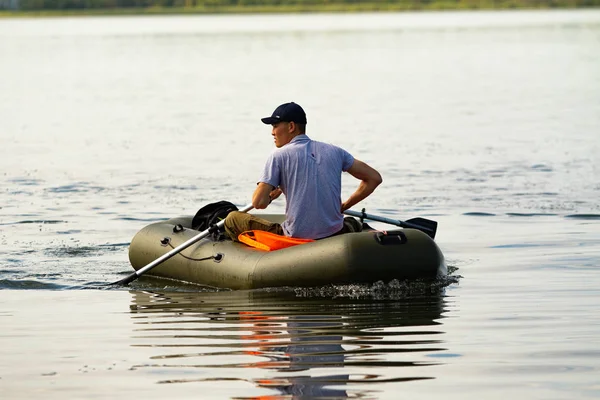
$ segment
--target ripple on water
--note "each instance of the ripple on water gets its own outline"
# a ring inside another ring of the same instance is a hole
[[[569,214],[571,215],[566,215],[565,218],[577,219],[586,220],[600,220],[600,214]]]
[[[508,216],[515,217],[529,217],[548,216],[555,216],[559,214],[551,213],[522,213],[514,212],[510,212],[505,214]]]
[[[448,275],[431,280],[412,280],[400,281],[395,279],[387,283],[381,281],[371,284],[328,285],[317,287],[276,287],[253,290],[257,293],[263,292],[268,293],[294,293],[296,297],[309,298],[368,298],[380,300],[387,299],[400,299],[412,296],[442,294],[447,286],[458,283],[462,276],[456,273],[459,268],[448,265]],[[191,283],[178,281],[166,278],[145,275],[128,286],[137,290],[159,290],[177,293],[194,292],[214,292],[231,291],[228,289],[222,289],[202,286]]]
[[[22,178],[15,178],[7,180],[9,181],[9,182],[24,186],[38,186],[44,181],[40,179]]]
[[[65,287],[62,285],[51,283],[34,280],[26,279],[13,280],[9,279],[2,279],[0,282],[0,289],[25,290],[31,289],[34,290],[55,290],[60,289]]]
[[[114,218],[115,220],[126,221],[147,222],[156,222],[165,221],[169,219],[170,218],[164,217],[144,218],[140,218],[130,217],[120,216],[122,217]]]
[[[467,216],[483,217],[496,216],[496,214],[484,212],[469,212],[461,214]]]
[[[198,191],[199,189],[197,186],[193,185],[154,185],[153,189],[164,190],[169,190],[167,191],[173,190],[184,191],[189,190],[194,191]]]
[[[87,182],[79,182],[71,184],[53,187],[46,189],[47,192],[52,193],[69,193],[90,192],[98,192],[103,191],[107,188],[100,186],[94,186]]]
[[[499,245],[489,246],[489,248],[500,249],[512,249],[523,248],[544,247],[552,247],[552,245],[545,244],[529,243],[515,243],[513,244],[509,244]]]
[[[122,251],[122,247],[127,247],[131,243],[118,243],[114,244],[105,244],[93,246],[64,246],[48,248],[45,250],[45,254],[60,258],[75,257],[87,257],[94,256],[108,252],[113,252]]]
[[[379,300],[388,299],[399,299],[412,296],[436,294],[441,294],[446,287],[459,281],[460,276],[452,273],[457,270],[454,267],[451,274],[432,280],[418,280],[404,281],[392,280],[388,284],[380,281],[373,284],[364,284],[330,285],[321,287],[305,288],[293,288],[296,295],[302,297],[350,298],[370,298]],[[269,289],[276,292],[279,289]]]
[[[559,194],[560,193],[552,192],[516,192],[511,194],[513,195],[511,196],[520,197],[531,197],[535,198],[540,197],[549,197],[558,196]]]
[[[67,221],[61,220],[23,220],[19,221],[13,222],[0,223],[0,225],[10,225],[29,224],[55,224],[64,223]]]
[[[545,164],[535,164],[531,166],[531,170],[536,170],[542,172],[553,172],[553,168],[552,167]]]

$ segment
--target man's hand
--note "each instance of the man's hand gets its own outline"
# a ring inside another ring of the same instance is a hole
[[[265,209],[269,205],[272,200],[276,198],[281,194],[281,190],[279,188],[275,188],[267,183],[259,182],[253,194],[252,200],[252,204],[255,209]]]
[[[276,188],[270,192],[269,196],[270,198],[270,202],[271,202],[276,199],[282,194],[282,190],[278,187]]]
[[[341,211],[342,213],[346,210],[350,208],[350,207],[347,206],[347,202],[343,202],[341,205]]]
[[[353,165],[349,168],[347,172],[360,181],[359,187],[357,189],[347,200],[342,203],[341,208],[342,212],[350,208],[361,201],[372,193],[378,185],[382,183],[382,178],[378,171],[362,161],[355,159]]]

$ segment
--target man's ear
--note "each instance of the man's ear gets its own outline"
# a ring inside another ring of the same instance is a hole
[[[288,123],[288,127],[289,127],[288,129],[290,133],[293,133],[296,129],[297,126],[295,122],[292,121]]]

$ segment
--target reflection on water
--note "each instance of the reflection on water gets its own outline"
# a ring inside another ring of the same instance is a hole
[[[274,291],[249,291],[185,293],[167,293],[132,291],[131,313],[134,324],[134,346],[157,349],[148,364],[136,365],[136,369],[146,368],[157,374],[159,383],[198,383],[212,385],[234,381],[249,383],[260,388],[276,390],[278,395],[321,397],[359,397],[381,390],[382,384],[435,378],[428,367],[439,364],[441,357],[434,354],[445,351],[441,320],[448,302],[442,293],[412,296],[397,292],[382,299],[370,297],[315,297],[291,290]]]

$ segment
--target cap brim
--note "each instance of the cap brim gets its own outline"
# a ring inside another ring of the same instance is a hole
[[[273,117],[264,117],[266,118],[261,118],[261,121],[265,124],[274,124],[282,121],[280,119]]]

